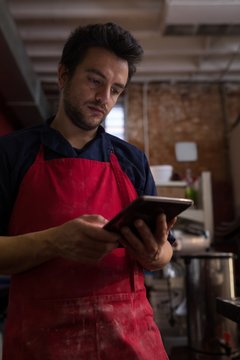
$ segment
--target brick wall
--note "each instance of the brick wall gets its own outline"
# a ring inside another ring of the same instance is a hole
[[[127,132],[128,141],[134,144],[146,152],[151,165],[160,164],[172,164],[176,173],[183,177],[187,168],[191,168],[195,176],[199,176],[202,171],[210,171],[212,175],[214,211],[215,224],[234,219],[234,211],[229,156],[228,130],[230,125],[240,112],[240,87],[222,86],[218,84],[170,84],[156,83],[142,84],[138,83],[130,86],[127,99],[128,103]],[[198,152],[198,160],[194,162],[177,162],[175,155],[175,143],[181,141],[192,141],[197,144]]]
[[[230,158],[230,164],[232,180],[234,196],[235,208],[235,212],[239,218],[240,216],[240,168],[239,164],[240,142],[240,87],[235,85],[236,86],[230,86],[225,89],[225,108],[226,116],[228,124],[228,131],[227,135],[229,148]]]

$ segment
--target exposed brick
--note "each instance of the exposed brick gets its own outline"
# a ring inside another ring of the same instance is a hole
[[[240,86],[225,86],[223,90],[220,84],[177,84],[149,83],[145,102],[143,96],[143,83],[130,85],[128,92],[128,114],[127,119],[128,141],[147,151],[150,165],[163,164],[172,164],[176,173],[183,177],[187,168],[191,168],[195,176],[199,176],[202,171],[210,171],[212,176],[214,199],[214,207],[215,223],[231,220],[234,216],[233,211],[233,203],[231,191],[231,180],[229,164],[228,142],[227,131],[240,112]],[[198,160],[194,162],[177,162],[175,155],[175,143],[181,141],[191,141],[196,142],[198,150]],[[148,137],[149,150],[144,142],[144,111],[143,104],[147,105]],[[222,212],[219,206],[223,208]]]

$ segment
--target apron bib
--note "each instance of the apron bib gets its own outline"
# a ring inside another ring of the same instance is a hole
[[[96,265],[86,265],[61,258],[57,258],[37,266],[30,270],[12,276],[8,312],[4,336],[3,360],[123,360],[151,360],[156,359],[163,360],[167,359],[159,332],[153,320],[151,308],[146,298],[142,269],[127,254],[125,249],[119,247],[106,256]],[[99,214],[110,219],[137,197],[135,189],[127,176],[122,170],[114,153],[110,152],[108,162],[77,158],[64,158],[45,161],[43,145],[35,160],[22,181],[9,224],[9,236],[42,230],[58,225],[84,214]]]

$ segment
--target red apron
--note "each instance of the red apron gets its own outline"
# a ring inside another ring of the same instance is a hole
[[[90,266],[60,258],[54,259],[25,272],[12,276],[8,313],[4,336],[3,360],[137,360],[168,359],[162,343],[161,337],[152,317],[152,310],[146,298],[143,273],[136,263],[132,261],[123,248],[118,248],[105,257],[100,263]],[[112,217],[138,195],[127,176],[122,170],[115,155],[111,151],[109,163],[86,159],[67,158],[45,161],[42,147],[34,162],[23,179],[10,221],[9,234],[13,235],[36,231],[59,225],[83,214],[100,214],[108,219]]]

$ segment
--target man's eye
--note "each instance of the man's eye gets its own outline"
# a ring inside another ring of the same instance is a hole
[[[92,85],[97,86],[101,85],[101,81],[95,78],[88,78],[88,79]]]
[[[116,95],[120,95],[121,91],[120,89],[116,88],[112,88],[111,90],[112,94],[118,96]]]

